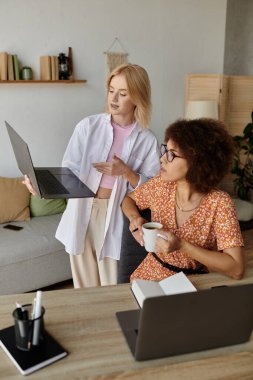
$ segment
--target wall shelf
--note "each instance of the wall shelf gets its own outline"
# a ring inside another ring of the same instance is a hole
[[[87,80],[0,80],[0,84],[82,84],[87,82]]]

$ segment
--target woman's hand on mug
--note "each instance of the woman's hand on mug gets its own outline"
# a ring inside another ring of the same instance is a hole
[[[136,241],[142,246],[144,246],[143,236],[142,227],[143,224],[146,223],[146,220],[140,216],[136,216],[132,218],[131,218],[130,222],[129,229],[131,232]]]
[[[22,182],[27,188],[32,195],[37,195],[37,194],[31,183],[31,182],[28,176],[26,175],[25,174],[24,179]]]
[[[163,253],[166,254],[180,249],[181,244],[181,240],[176,235],[169,231],[161,230],[160,229],[157,235],[156,243],[155,247],[155,251],[159,253]]]

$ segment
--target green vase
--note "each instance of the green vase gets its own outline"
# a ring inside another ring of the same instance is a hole
[[[23,67],[21,70],[21,76],[22,80],[32,80],[32,69],[29,67]]]

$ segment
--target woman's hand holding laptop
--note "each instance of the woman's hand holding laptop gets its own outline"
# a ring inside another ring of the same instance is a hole
[[[32,195],[38,195],[34,189],[28,176],[26,175],[24,175],[24,180],[22,182],[27,188]]]

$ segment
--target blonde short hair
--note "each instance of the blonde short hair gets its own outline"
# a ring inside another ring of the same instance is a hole
[[[150,81],[147,73],[145,69],[140,66],[133,64],[128,63],[119,66],[114,69],[110,74],[107,81],[107,93],[109,90],[110,84],[113,77],[120,74],[123,74],[126,80],[129,94],[131,100],[135,106],[134,117],[138,124],[143,128],[148,128],[150,123],[152,106],[151,99],[151,90]]]

